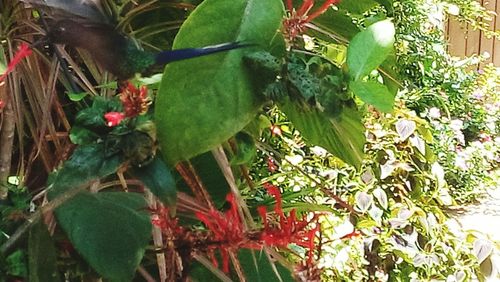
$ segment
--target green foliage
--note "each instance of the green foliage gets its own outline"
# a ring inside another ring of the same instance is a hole
[[[167,206],[175,206],[176,200],[176,187],[174,179],[169,169],[165,163],[159,157],[155,157],[153,161],[145,166],[133,168],[131,173],[138,179],[159,199]]]

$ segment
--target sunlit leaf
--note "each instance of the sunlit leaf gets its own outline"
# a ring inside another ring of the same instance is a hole
[[[387,57],[393,49],[395,30],[393,23],[389,20],[383,20],[371,25],[365,30],[359,33],[353,38],[348,47],[347,59],[347,63],[352,80],[358,80],[367,75],[385,61]]]
[[[393,108],[394,102],[394,96],[389,91],[385,85],[376,82],[370,81],[351,81],[349,84],[349,89],[364,102],[372,105],[376,107],[379,111],[386,112],[391,112]]]

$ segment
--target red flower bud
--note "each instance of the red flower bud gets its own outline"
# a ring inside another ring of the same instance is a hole
[[[119,125],[121,121],[125,118],[125,115],[123,113],[119,112],[109,112],[105,114],[104,117],[106,120],[106,125],[109,127],[113,127]]]

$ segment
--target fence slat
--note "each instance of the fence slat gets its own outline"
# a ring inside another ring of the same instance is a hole
[[[475,31],[468,27],[462,28],[459,22],[452,19],[450,19],[445,27],[445,30],[449,44],[448,50],[451,55],[459,57],[470,56],[476,54],[482,54],[487,51],[490,55],[490,58],[485,63],[493,62],[496,66],[500,66],[500,41],[493,38],[487,38],[483,32]],[[497,15],[500,14],[500,0],[477,0],[487,9],[496,12]],[[491,30],[500,30],[500,21],[496,15],[494,19],[491,23]]]

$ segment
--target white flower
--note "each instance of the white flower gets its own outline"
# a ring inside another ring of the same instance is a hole
[[[431,118],[437,119],[438,118],[441,116],[440,110],[438,108],[434,107],[430,108],[429,111],[428,116]]]
[[[455,131],[460,131],[463,127],[463,121],[458,119],[453,119],[455,120],[451,120],[450,124],[450,128]]]
[[[459,155],[457,155],[457,157],[455,159],[455,163],[454,165],[458,168],[462,170],[467,170],[468,168],[465,158]]]
[[[459,15],[460,11],[460,8],[456,5],[452,4],[448,4],[450,5],[447,5],[447,11],[450,15],[454,15],[455,16]]]

